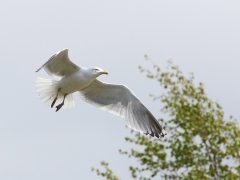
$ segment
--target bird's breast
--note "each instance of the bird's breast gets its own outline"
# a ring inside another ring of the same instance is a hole
[[[60,80],[58,84],[59,86],[60,89],[61,87],[61,92],[65,94],[68,94],[73,93],[80,90],[89,85],[92,81],[92,79],[89,79],[76,73],[65,77]]]

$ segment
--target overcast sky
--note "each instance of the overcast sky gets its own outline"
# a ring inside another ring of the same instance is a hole
[[[83,102],[75,95],[74,99],[76,105],[73,109],[56,112],[41,102],[35,90],[35,81],[37,77],[51,78],[42,70],[36,75],[35,71],[55,53],[61,49],[68,48],[70,60],[81,66],[88,67],[96,66],[109,71],[109,75],[100,78],[104,82],[123,84],[131,88],[157,118],[165,117],[159,110],[161,105],[157,102],[153,102],[149,95],[150,93],[160,95],[162,90],[155,81],[146,78],[138,69],[138,66],[151,67],[149,63],[144,60],[144,54],[149,54],[147,55],[164,69],[169,59],[179,66],[185,74],[193,72],[196,78],[196,82],[203,82],[209,97],[220,102],[224,109],[226,115],[232,115],[239,120],[240,116],[239,106],[240,100],[240,84],[239,80],[240,74],[240,1],[170,1],[152,0],[148,1],[138,0],[100,0],[81,1],[48,0],[35,1],[25,0],[17,1],[9,0],[0,2],[0,71],[1,89],[0,98],[1,102],[0,115],[0,180],[65,180],[69,179],[74,180],[85,179],[83,180],[102,179],[91,172],[91,166],[99,167],[100,161],[104,159],[110,163],[110,167],[123,179],[131,179],[128,170],[128,166],[136,163],[126,157],[118,154],[118,149],[128,150],[131,146],[124,141],[124,137],[130,135],[130,130],[126,128],[124,120]]]

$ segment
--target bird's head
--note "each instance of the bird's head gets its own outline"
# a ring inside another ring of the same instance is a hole
[[[98,76],[104,74],[108,74],[108,72],[100,68],[94,67],[95,68],[91,68],[92,74],[96,76]]]

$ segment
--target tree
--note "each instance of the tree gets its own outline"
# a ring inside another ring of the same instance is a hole
[[[203,84],[194,85],[194,77],[191,73],[189,77],[184,76],[178,67],[169,62],[169,65],[166,71],[161,70],[160,67],[154,64],[154,73],[140,67],[141,71],[146,73],[147,77],[156,80],[166,91],[160,96],[153,96],[153,100],[159,100],[163,105],[162,112],[167,114],[170,119],[159,119],[160,122],[168,132],[167,136],[161,139],[153,138],[137,133],[135,133],[133,138],[128,137],[124,138],[127,142],[139,145],[143,148],[142,152],[132,148],[130,152],[119,150],[121,154],[127,155],[129,157],[134,158],[140,162],[140,166],[136,167],[130,166],[129,169],[133,178],[145,180],[156,179],[182,179],[186,180],[199,179],[212,179],[216,180],[223,179],[240,179],[240,129],[236,120],[231,116],[225,120],[223,109],[219,103],[211,100],[206,95]],[[109,168],[107,163],[102,161],[106,171],[101,173],[99,169],[94,169],[98,174],[110,180],[119,180]],[[145,177],[144,172],[150,172],[150,177]]]

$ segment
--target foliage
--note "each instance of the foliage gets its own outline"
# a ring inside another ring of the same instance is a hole
[[[216,180],[223,179],[240,179],[240,129],[238,124],[232,116],[225,120],[223,109],[219,103],[211,100],[206,95],[203,84],[194,85],[194,77],[192,73],[189,77],[185,77],[178,67],[169,62],[169,65],[166,71],[162,71],[159,66],[154,64],[155,74],[150,71],[140,68],[141,71],[146,73],[147,77],[155,80],[165,89],[165,93],[160,96],[153,96],[154,100],[159,100],[163,105],[162,112],[167,114],[170,119],[159,119],[160,123],[165,127],[168,132],[167,136],[161,139],[151,138],[135,132],[134,138],[126,137],[126,141],[135,144],[139,145],[143,148],[142,152],[132,148],[130,152],[120,150],[120,153],[134,158],[140,162],[140,167],[129,167],[133,178],[147,180],[153,179],[155,177],[158,179],[182,179],[186,180],[199,179],[212,179]],[[147,174],[143,172],[148,172],[149,177],[145,177]]]
[[[104,177],[108,180],[120,180],[113,172],[110,168],[109,170],[109,166],[108,163],[107,163],[104,161],[102,161],[101,164],[104,168],[105,170],[105,172],[100,172],[100,170],[98,169],[92,168],[92,171],[96,171],[97,175],[100,176]]]

